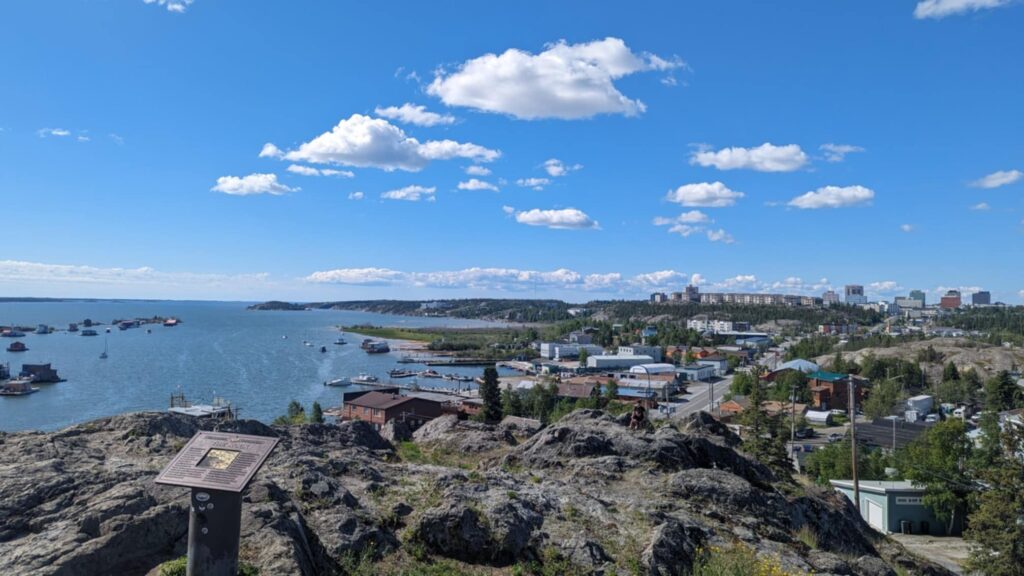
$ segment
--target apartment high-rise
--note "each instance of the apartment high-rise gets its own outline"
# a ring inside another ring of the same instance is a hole
[[[824,292],[822,296],[822,301],[824,306],[832,306],[840,304],[840,298],[837,292],[831,289]]]
[[[979,291],[972,294],[972,305],[991,305],[991,295],[989,291]]]
[[[845,303],[851,305],[859,305],[866,304],[867,300],[864,293],[864,289],[862,285],[845,285]]]
[[[911,290],[908,296],[912,299],[919,300],[922,304],[922,306],[926,305],[926,299],[925,292],[920,290]]]

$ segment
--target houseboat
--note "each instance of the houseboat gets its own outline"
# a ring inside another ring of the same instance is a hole
[[[3,384],[0,384],[0,396],[22,396],[31,394],[37,392],[40,388],[32,386],[31,380],[18,378],[20,379],[11,380]]]
[[[27,347],[23,342],[19,341],[14,341],[5,349],[9,352],[22,352],[29,351]]]
[[[97,336],[98,334],[96,330],[90,329],[83,329],[81,332],[81,336]]]
[[[19,374],[20,378],[29,380],[33,383],[58,383],[64,381],[50,363],[44,364],[22,364],[22,368]]]
[[[377,354],[386,353],[390,352],[390,347],[386,341],[372,341],[364,345],[364,350],[369,354]]]

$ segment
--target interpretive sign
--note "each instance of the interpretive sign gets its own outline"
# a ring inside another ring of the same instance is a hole
[[[204,431],[195,435],[154,481],[159,484],[235,492],[242,492],[279,441],[275,438],[249,435]]]

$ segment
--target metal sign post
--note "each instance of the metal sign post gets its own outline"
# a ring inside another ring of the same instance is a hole
[[[191,488],[187,570],[187,576],[237,576],[241,515],[241,493],[264,463],[278,442],[277,438],[205,431],[197,433],[158,476],[155,483]]]

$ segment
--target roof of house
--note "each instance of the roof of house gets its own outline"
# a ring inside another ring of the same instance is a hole
[[[832,382],[838,381],[847,378],[847,374],[842,374],[819,370],[808,374],[808,378]]]
[[[387,409],[404,403],[413,400],[413,397],[404,396],[400,396],[396,394],[390,394],[374,391],[348,401],[347,403],[351,405],[376,409]]]
[[[877,481],[861,480],[858,482],[860,490],[880,494],[884,494],[888,492],[925,492],[925,487],[917,485],[910,481]],[[830,480],[832,485],[839,488],[849,489],[853,489],[853,480]]]
[[[710,366],[698,364],[688,364],[679,368],[679,370],[688,371],[698,371],[698,370],[702,371],[711,368]]]
[[[795,359],[781,364],[777,367],[776,371],[788,369],[798,370],[805,373],[810,373],[818,371],[820,368],[816,363],[803,359]]]
[[[871,422],[857,425],[857,441],[867,445],[891,449],[893,445],[894,433],[894,421],[895,423],[895,442],[897,448],[903,448],[921,435],[929,428],[925,425],[881,418]]]
[[[563,382],[558,385],[558,395],[562,397],[575,398],[587,398],[593,395],[597,387],[595,384],[583,383]]]

